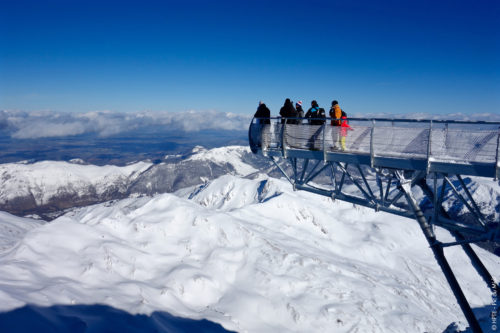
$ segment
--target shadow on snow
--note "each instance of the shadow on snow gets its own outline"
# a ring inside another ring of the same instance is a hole
[[[159,332],[178,333],[193,332],[222,333],[233,332],[226,330],[219,324],[204,319],[198,320],[176,317],[166,312],[155,312],[150,315],[133,314],[105,305],[96,304],[94,305],[56,305],[48,307],[43,307],[35,305],[29,305],[0,314],[0,332],[70,332],[74,333],[83,332],[118,332],[122,333],[135,332]]]

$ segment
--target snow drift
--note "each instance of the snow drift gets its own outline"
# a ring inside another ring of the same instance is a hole
[[[416,223],[410,220],[369,210],[304,192],[294,192],[287,182],[262,176],[253,180],[227,175],[205,184],[169,194],[127,199],[74,210],[51,222],[30,228],[1,251],[0,259],[0,311],[7,311],[29,304],[40,306],[104,304],[134,314],[150,314],[156,311],[166,311],[176,316],[198,319],[204,318],[221,324],[227,329],[242,332],[406,332],[442,332],[452,322],[464,321],[460,310]],[[459,249],[451,248],[445,250],[473,307],[484,307],[491,303],[491,294]],[[474,247],[494,277],[500,275],[498,257]],[[2,225],[11,218],[3,214],[0,219]],[[445,238],[446,231],[438,230]]]

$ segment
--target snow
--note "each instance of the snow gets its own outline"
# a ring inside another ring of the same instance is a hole
[[[44,161],[31,164],[15,163],[0,164],[0,178],[2,185],[0,188],[0,198],[4,202],[17,197],[32,195],[38,205],[44,204],[53,196],[68,185],[75,189],[83,188],[89,185],[94,187],[97,193],[100,194],[105,191],[110,183],[119,183],[119,180],[128,178],[132,179],[151,166],[151,163],[141,162],[136,163],[122,167],[110,165],[104,166],[88,165],[84,165],[59,161]]]
[[[156,311],[166,311],[177,316],[198,319],[204,318],[222,324],[226,329],[245,332],[442,332],[449,325],[466,321],[416,222],[300,191],[295,192],[287,182],[262,176],[253,180],[227,175],[200,186],[170,194],[128,199],[73,210],[50,223],[22,219],[29,226],[17,235],[0,254],[0,311],[9,311],[27,304],[42,306],[103,304],[134,314],[150,314]],[[472,306],[483,307],[491,303],[491,294],[458,247],[446,248],[446,254]],[[500,276],[498,257],[479,248],[473,247],[494,276]],[[2,226],[20,222],[16,218],[2,213],[0,220]],[[440,236],[446,236],[446,231],[438,230]]]
[[[44,224],[46,222],[25,218],[21,218],[4,212],[0,212],[0,253],[11,248],[19,241],[23,238],[28,231]]]
[[[222,164],[229,164],[233,165],[238,175],[246,175],[257,172],[258,170],[243,162],[242,163],[241,157],[243,153],[249,153],[250,151],[249,147],[237,146],[228,146],[207,150],[200,146],[198,146],[193,149],[194,154],[185,161],[194,160],[209,160],[215,163]]]
[[[463,177],[463,180],[483,215],[490,221],[499,221],[500,217],[500,181],[493,181],[489,178],[477,177]],[[466,206],[460,201],[456,199],[453,201],[447,199],[455,199],[453,192],[450,190],[444,200],[443,205],[447,211],[453,212],[459,215],[470,214],[470,212]],[[461,185],[457,180],[454,183],[458,191],[464,193]]]

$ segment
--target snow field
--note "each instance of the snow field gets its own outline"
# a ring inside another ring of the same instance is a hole
[[[369,210],[304,192],[294,192],[286,181],[262,177],[250,180],[227,175],[202,186],[153,197],[132,198],[74,210],[48,224],[41,224],[24,232],[0,254],[0,282],[1,312],[29,303],[41,305],[102,303],[133,313],[150,313],[157,310],[195,319],[205,318],[222,324],[226,329],[248,332],[441,332],[452,322],[465,320],[415,221]],[[490,300],[490,293],[458,248],[449,248],[446,253],[473,307],[485,306]],[[494,276],[500,276],[499,258],[476,247],[478,253]],[[12,218],[3,213],[0,217],[1,225]]]

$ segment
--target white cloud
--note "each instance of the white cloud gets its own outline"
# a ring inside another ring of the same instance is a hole
[[[122,113],[107,111],[96,111],[84,113],[69,113],[40,111],[42,112],[0,111],[0,129],[6,128],[12,137],[20,139],[69,136],[89,133],[104,137],[152,126],[164,126],[166,131],[180,131],[191,132],[210,129],[215,130],[244,130],[248,127],[251,117],[250,115],[241,115],[211,111],[191,111],[175,113],[163,112],[150,112]]]
[[[59,124],[46,121],[40,121],[32,123],[30,126],[23,127],[12,134],[12,138],[22,139],[65,136],[77,135],[85,133],[85,128],[84,124],[77,122],[61,123]]]
[[[243,115],[239,114],[218,112],[213,110],[202,111],[170,112],[145,112],[123,113],[108,111],[97,111],[82,113],[76,113],[41,111],[26,112],[20,111],[0,111],[0,130],[14,138],[23,139],[32,139],[48,137],[59,137],[86,134],[93,134],[102,137],[106,137],[135,130],[147,129],[153,127],[164,127],[166,131],[173,131],[194,132],[204,130],[247,130],[252,114]],[[366,114],[354,113],[348,117],[373,118],[428,119],[500,121],[500,115],[488,113],[464,114],[460,113],[440,115],[435,115],[423,113],[399,114],[377,113]]]

